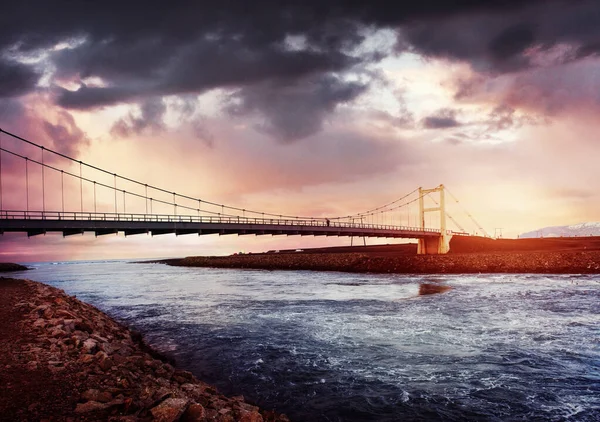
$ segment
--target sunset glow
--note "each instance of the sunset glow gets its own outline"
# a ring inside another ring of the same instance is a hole
[[[315,12],[310,4],[263,13],[258,5],[247,15],[221,13],[221,29],[213,24],[209,13],[172,9],[171,20],[156,7],[156,17],[135,18],[136,9],[122,10],[123,21],[99,17],[95,22],[86,20],[95,13],[69,9],[68,3],[0,36],[0,128],[110,172],[202,200],[273,213],[321,217],[349,215],[389,202],[421,186],[431,188],[443,182],[491,235],[499,227],[506,238],[547,226],[600,220],[599,115],[600,66],[598,25],[584,25],[595,2],[548,2],[503,2],[505,7],[460,7],[435,11],[399,5],[384,16],[347,7],[306,23]],[[222,236],[74,236],[66,238],[56,234],[32,237],[7,233],[0,238],[0,259],[23,262],[45,260],[162,257],[229,254],[235,252],[350,244],[349,238]],[[29,208],[61,211],[60,174],[45,173],[43,189],[41,169],[31,166]],[[66,179],[65,209],[78,211],[82,204],[112,213],[114,206],[113,192],[94,187]],[[24,209],[25,167],[2,153],[2,209]],[[39,161],[39,151],[1,136],[2,146]],[[470,233],[478,230],[451,201],[448,209]],[[47,154],[44,159],[76,174],[77,166]],[[84,176],[112,186],[112,178],[84,169]],[[25,13],[20,6],[12,6],[15,18]],[[130,209],[148,206],[142,201],[129,203]],[[155,213],[171,213],[170,209],[156,205]],[[417,221],[409,212],[399,222]],[[183,17],[203,15],[197,23]],[[265,29],[265,20],[281,22]],[[124,184],[118,189],[136,189]]]

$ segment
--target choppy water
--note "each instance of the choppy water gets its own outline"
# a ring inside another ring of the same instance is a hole
[[[151,344],[175,357],[176,362],[227,393],[242,394],[255,403],[282,411],[297,421],[411,421],[415,420],[552,421],[600,421],[600,276],[494,275],[420,276],[238,270],[174,268],[156,264],[132,264],[114,261],[52,264],[34,264],[35,270],[17,275],[55,285],[143,332]]]

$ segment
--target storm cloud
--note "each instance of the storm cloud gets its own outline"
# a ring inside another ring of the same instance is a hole
[[[234,116],[241,116],[257,114],[265,116],[267,121],[258,124],[257,128],[284,143],[290,142],[307,137],[321,130],[322,126],[322,116],[332,112],[339,105],[351,101],[366,90],[366,85],[355,82],[345,82],[335,77],[323,76],[309,81],[302,81],[292,84],[271,84],[248,87],[239,90],[232,96],[228,110]]]
[[[391,5],[375,2],[355,2],[340,0],[330,2],[261,0],[254,2],[131,2],[74,3],[64,0],[35,6],[14,2],[4,8],[0,28],[0,51],[12,61],[0,61],[0,97],[23,95],[36,89],[42,67],[49,77],[56,104],[67,109],[87,110],[124,103],[146,104],[147,99],[171,95],[199,94],[217,88],[233,90],[241,101],[238,111],[262,113],[266,121],[262,129],[276,138],[295,139],[310,135],[321,128],[325,118],[341,104],[352,100],[369,87],[341,77],[344,73],[356,71],[356,67],[379,60],[390,52],[362,48],[367,32],[385,28],[395,30],[414,21],[427,26],[433,21],[492,11],[518,11],[522,6],[520,1],[482,2],[467,0],[450,3],[439,0],[431,0]],[[525,26],[500,37],[494,48],[501,59],[520,49],[519,38],[529,30]],[[335,81],[335,88],[315,88],[315,81]],[[275,110],[267,104],[269,100],[287,105],[285,110]],[[419,37],[408,37],[416,48],[426,52]],[[300,112],[299,122],[289,118],[292,107]],[[314,111],[305,110],[312,104]]]
[[[225,106],[238,115],[259,117],[264,121],[254,126],[261,132],[284,142],[305,138],[320,130],[328,117],[342,104],[351,103],[370,88],[371,81],[349,76],[362,75],[366,66],[394,54],[411,51],[422,56],[469,63],[475,71],[487,75],[497,75],[577,61],[596,55],[600,49],[600,17],[596,1],[584,0],[573,3],[560,0],[522,2],[517,0],[487,1],[462,0],[453,2],[434,0],[390,4],[382,2],[261,0],[254,2],[129,2],[75,3],[64,0],[35,6],[14,2],[4,7],[0,27],[0,98],[18,97],[39,90],[41,84],[51,91],[56,104],[66,109],[93,110],[118,104],[138,104],[141,109],[160,97],[196,95],[220,88],[237,99],[237,107]],[[392,51],[368,44],[368,35],[380,29],[391,30],[397,37],[396,49]],[[130,116],[119,122],[122,135],[144,125]],[[426,127],[452,124],[451,119],[442,120],[432,115],[424,120]]]

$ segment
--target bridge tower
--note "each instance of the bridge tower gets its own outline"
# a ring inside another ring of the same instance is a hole
[[[452,236],[448,232],[446,226],[445,195],[444,186],[445,185],[441,184],[439,186],[431,189],[424,189],[419,186],[419,223],[421,228],[425,229],[425,213],[430,212],[440,212],[440,236],[437,238],[423,238],[418,240],[418,245],[417,254],[446,254],[449,250],[449,243]],[[430,193],[439,193],[439,202],[436,202],[438,206],[425,208],[424,205],[424,196]]]

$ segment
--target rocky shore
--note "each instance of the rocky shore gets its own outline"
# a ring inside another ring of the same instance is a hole
[[[0,263],[0,272],[6,272],[21,271],[28,270],[28,268],[22,265],[13,263],[1,262]]]
[[[284,415],[262,410],[239,397],[228,398],[218,393],[216,389],[198,380],[189,372],[177,368],[147,346],[139,335],[113,320],[101,311],[66,294],[61,290],[32,281],[1,278],[0,279],[0,421],[27,421],[34,420],[57,421],[205,421],[281,422],[289,421]]]
[[[416,273],[427,274],[440,273],[450,274],[473,273],[600,273],[600,251],[578,251],[569,251],[487,252],[438,255],[373,255],[362,253],[310,253],[280,254],[276,253],[250,254],[216,257],[192,257],[162,261],[169,265],[197,267],[239,268],[277,270],[300,270],[335,271],[365,273]]]
[[[495,239],[473,236],[454,236],[450,243],[450,253],[443,255],[416,255],[417,244],[380,245],[345,247],[334,247],[299,250],[272,251],[258,254],[239,254],[219,257],[199,256],[159,261],[168,265],[198,267],[239,268],[275,270],[303,270],[372,273],[460,274],[465,273],[553,273],[557,274],[600,273],[600,237],[525,239]]]

